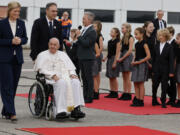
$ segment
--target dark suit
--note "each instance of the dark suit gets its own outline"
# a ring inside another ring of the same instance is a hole
[[[156,35],[158,30],[160,29],[159,23],[159,19],[157,17],[154,21],[153,19],[154,28],[155,28],[153,32],[153,35]],[[165,20],[162,20],[163,24],[164,24],[164,28],[168,27],[167,26],[167,24]]]
[[[79,61],[81,73],[83,82],[83,86],[84,96],[85,100],[92,100],[93,96],[93,90],[94,86],[93,81],[92,69],[93,63],[95,59],[95,51],[94,51],[96,39],[96,32],[93,27],[94,26],[92,26],[88,28],[83,35],[79,37],[77,43],[76,41],[77,49],[77,56]]]
[[[16,114],[14,104],[14,100],[16,93],[16,91],[18,84],[21,72],[22,65],[24,61],[23,58],[23,56],[22,45],[26,44],[28,39],[26,34],[26,30],[24,21],[17,19],[16,28],[16,32],[15,36],[16,36],[22,39],[20,45],[13,45],[12,43],[13,35],[10,24],[8,18],[5,19],[0,21],[0,83],[1,85],[0,86],[3,104],[4,106],[3,105],[2,115],[14,115]]]
[[[51,36],[50,31],[50,30],[47,19],[45,18],[47,17],[42,17],[44,18],[40,18],[36,20],[35,21],[32,28],[31,37],[31,41],[30,43],[31,49],[30,58],[31,56],[32,60],[35,60],[37,56],[39,53],[48,49],[48,43],[50,38],[55,37],[59,39],[61,45],[60,50],[63,50],[62,41],[62,28],[61,23],[56,20],[53,20],[54,24],[53,22],[53,33]]]
[[[160,52],[160,44],[157,44],[155,47],[155,51],[153,61],[153,79],[153,99],[156,99],[157,90],[160,83],[161,83],[162,89],[161,98],[161,102],[164,103],[166,102],[166,94],[168,87],[169,74],[171,73],[172,75],[174,72],[174,61],[173,50],[172,46],[167,43],[166,43],[163,49],[161,55]]]
[[[171,102],[175,103],[177,94],[176,84],[176,80],[175,77],[171,77],[170,79],[169,77],[170,82],[167,92],[168,95],[170,99],[168,100]],[[176,43],[175,38],[171,43],[172,44],[170,44],[173,48],[174,60],[175,58],[175,53],[178,45]]]
[[[78,76],[79,78],[80,76],[79,75],[80,71],[79,62],[77,55],[77,44],[76,44],[72,43],[74,44],[69,48],[69,56],[76,68],[76,72]]]

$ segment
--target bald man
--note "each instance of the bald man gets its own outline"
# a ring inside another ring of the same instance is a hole
[[[75,71],[75,67],[66,53],[63,52],[58,50],[60,46],[59,41],[57,38],[51,38],[48,45],[49,45],[49,50],[42,52],[38,55],[37,59],[35,62],[34,70],[39,72],[45,75],[46,79],[46,82],[53,85],[55,100],[54,112],[57,119],[62,119],[68,117],[67,113],[71,111],[71,117],[74,118],[83,118],[85,117],[85,113],[83,113],[80,109],[81,106],[84,106],[83,92],[81,86],[80,82],[77,76]]]

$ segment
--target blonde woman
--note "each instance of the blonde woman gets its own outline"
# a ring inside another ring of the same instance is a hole
[[[24,21],[20,20],[19,18],[21,6],[18,2],[10,2],[8,5],[8,9],[7,18],[4,19],[0,21],[0,84],[1,94],[3,105],[2,113],[2,117],[4,117],[7,119],[11,119],[12,123],[17,121],[15,109],[15,103],[14,103],[16,92],[21,72],[22,65],[24,61],[23,62],[23,58],[22,45],[23,45],[27,43],[27,38],[25,25]]]
[[[124,23],[122,26],[121,30],[123,34],[122,42],[121,53],[120,59],[118,61],[120,64],[120,72],[122,72],[123,78],[123,93],[119,99],[120,100],[131,100],[131,79],[130,81],[131,74],[131,70],[132,68],[131,63],[133,59],[132,51],[134,42],[134,39],[132,35],[131,34],[131,25],[127,23]]]

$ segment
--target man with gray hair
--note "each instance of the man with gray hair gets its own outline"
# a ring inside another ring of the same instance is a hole
[[[95,51],[94,51],[96,39],[96,32],[92,24],[93,24],[94,18],[94,14],[90,12],[85,12],[83,18],[83,22],[84,28],[81,34],[78,35],[78,39],[76,43],[73,45],[77,45],[77,54],[79,61],[79,65],[80,67],[83,84],[83,89],[85,102],[88,103],[92,103],[93,101],[93,90],[94,86],[93,82],[92,69],[93,63],[95,59]]]
[[[154,31],[155,36],[156,34],[159,29],[163,29],[167,27],[167,24],[165,20],[163,20],[164,12],[163,10],[158,10],[157,13],[157,17],[153,22],[155,28]]]

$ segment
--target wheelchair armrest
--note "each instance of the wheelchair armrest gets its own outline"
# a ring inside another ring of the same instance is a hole
[[[37,80],[44,83],[46,82],[45,77],[45,75],[38,72],[37,71],[36,80]]]

